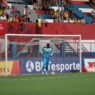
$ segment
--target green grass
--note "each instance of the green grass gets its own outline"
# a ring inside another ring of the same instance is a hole
[[[36,75],[20,76],[14,76],[0,77],[0,95],[95,95],[95,73],[66,73],[62,74],[59,75],[59,74],[53,76],[49,75],[48,76]]]

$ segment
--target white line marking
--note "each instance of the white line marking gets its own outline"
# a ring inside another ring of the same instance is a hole
[[[67,75],[59,76],[53,75],[55,76],[49,76],[43,77],[45,76],[41,77],[43,76],[39,77],[35,78],[37,77],[33,78],[32,79],[32,75],[31,78],[5,78],[5,77],[0,79],[0,80],[11,81],[22,80],[20,81],[29,80],[42,80],[53,79],[57,79],[70,78],[70,77],[73,78],[83,77],[87,77],[90,76],[88,77],[94,76],[95,76],[95,75],[69,75],[71,76]]]

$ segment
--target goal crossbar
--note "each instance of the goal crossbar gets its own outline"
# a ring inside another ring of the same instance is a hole
[[[53,37],[51,36],[56,37],[56,36],[59,37],[77,37],[81,38],[81,35],[65,35],[61,34],[63,35],[59,35],[51,34],[53,35],[49,34],[5,34],[5,36],[27,36],[40,37],[44,37],[42,36],[47,37]]]

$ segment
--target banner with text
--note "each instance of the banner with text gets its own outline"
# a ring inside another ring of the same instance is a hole
[[[95,72],[95,58],[91,58],[89,59],[84,59],[84,63],[83,70],[86,72]]]
[[[20,66],[19,61],[8,61],[7,64],[7,74],[10,75],[16,75],[20,74]],[[6,68],[5,62],[6,61],[0,61],[0,75],[5,75],[6,71],[6,69],[5,66]]]
[[[53,71],[57,73],[68,72],[79,72],[80,71],[80,67],[79,60],[78,58],[73,58],[71,59],[67,58],[69,59],[65,58],[67,59],[60,58],[54,59],[56,58],[52,58],[49,63],[49,72],[52,72]],[[42,70],[43,66],[43,59],[39,58],[28,59],[26,58],[27,59],[22,59],[21,62],[21,67],[20,65],[21,69],[21,74],[26,74],[37,73],[41,73],[43,69]]]

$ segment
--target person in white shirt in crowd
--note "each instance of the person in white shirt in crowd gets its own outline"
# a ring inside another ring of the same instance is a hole
[[[10,21],[11,17],[12,13],[11,15],[12,11],[10,7],[11,6],[8,6],[5,10],[5,14],[8,21],[9,23]]]
[[[23,11],[23,14],[25,17],[26,22],[30,22],[31,12],[30,8],[27,6],[26,5]]]
[[[86,23],[85,18],[86,17],[82,17],[80,20],[80,23],[85,24]]]

